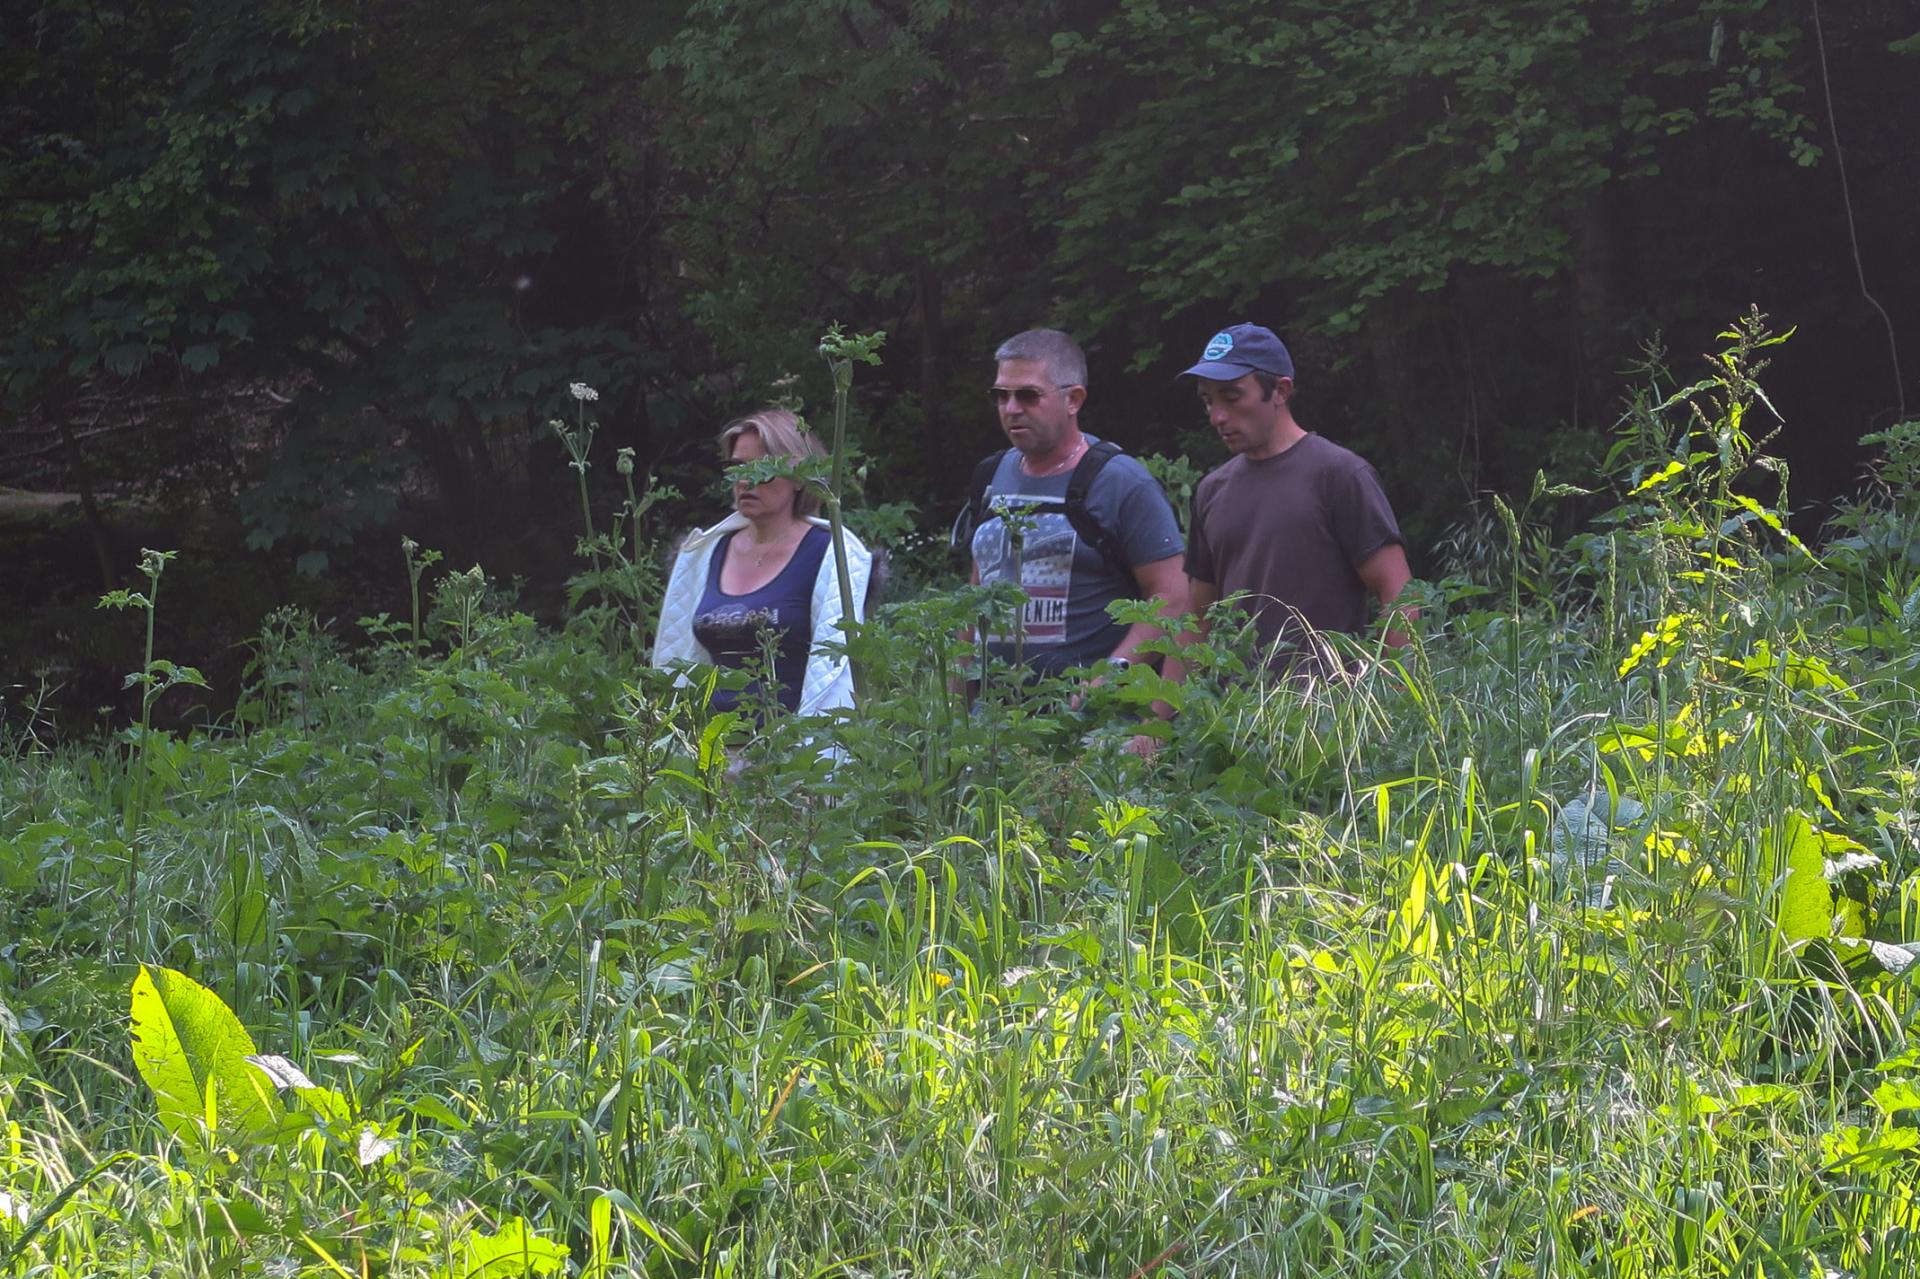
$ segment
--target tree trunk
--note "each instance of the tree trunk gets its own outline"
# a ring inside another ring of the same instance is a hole
[[[922,333],[920,360],[920,396],[922,403],[921,460],[923,475],[929,480],[936,480],[944,474],[945,431],[942,398],[944,391],[941,369],[944,341],[941,306],[941,288],[939,278],[928,261],[922,257],[915,264],[915,278]]]
[[[413,433],[423,460],[433,477],[443,512],[448,517],[445,528],[453,544],[447,548],[450,559],[469,559],[477,543],[478,512],[476,488],[471,466],[454,433],[443,424],[423,418],[415,427]]]
[[[1610,346],[1616,271],[1616,241],[1614,212],[1608,186],[1595,191],[1577,216],[1578,241],[1572,276],[1572,425],[1577,428],[1606,421],[1606,404],[1611,391],[1607,375],[1612,363],[1606,357]]]
[[[117,543],[102,513],[94,491],[90,471],[74,437],[64,407],[50,405],[50,414],[59,432],[76,488],[79,494],[91,543],[100,573],[103,591],[113,591],[119,581]]]
[[[1369,347],[1376,388],[1380,394],[1386,417],[1385,427],[1389,438],[1401,438],[1408,416],[1411,397],[1410,376],[1401,335],[1390,331],[1385,324],[1375,324],[1370,335]]]

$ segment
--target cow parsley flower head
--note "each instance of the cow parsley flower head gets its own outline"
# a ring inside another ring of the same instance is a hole
[[[570,387],[570,392],[577,401],[588,402],[597,401],[599,397],[598,391],[583,382],[571,382]]]

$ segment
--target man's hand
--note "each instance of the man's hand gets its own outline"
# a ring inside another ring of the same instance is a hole
[[[1096,673],[1081,681],[1076,691],[1070,697],[1068,703],[1069,710],[1079,711],[1093,690],[1106,684],[1109,674],[1122,673],[1131,663],[1131,659],[1123,656],[1108,657],[1096,669]]]

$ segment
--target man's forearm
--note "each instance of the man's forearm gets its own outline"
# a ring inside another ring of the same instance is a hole
[[[1357,567],[1357,574],[1380,605],[1384,614],[1395,613],[1410,623],[1418,618],[1418,609],[1410,606],[1396,607],[1396,601],[1412,579],[1404,548],[1397,543],[1387,543]],[[1405,630],[1388,621],[1384,643],[1397,650],[1408,641]]]
[[[1187,664],[1180,652],[1194,644],[1202,642],[1208,637],[1210,630],[1209,612],[1219,598],[1219,590],[1213,583],[1188,578],[1185,606],[1195,619],[1192,629],[1181,632],[1176,639],[1176,653],[1168,658],[1163,668],[1163,676],[1173,682],[1183,682],[1186,676]]]

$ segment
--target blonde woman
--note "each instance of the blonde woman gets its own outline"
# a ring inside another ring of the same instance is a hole
[[[805,716],[853,705],[853,676],[844,654],[827,652],[825,645],[841,641],[843,612],[827,521],[817,516],[818,495],[793,479],[777,478],[758,485],[734,483],[734,512],[714,526],[692,532],[676,556],[667,588],[653,656],[655,667],[689,661],[731,668],[761,665],[770,645],[773,656],[771,687],[715,691],[713,709],[732,710],[743,697],[755,697]],[[825,455],[824,446],[785,409],[763,409],[730,422],[718,437],[722,454],[732,464],[773,456],[798,460]],[[857,622],[871,572],[872,556],[864,544],[847,531],[845,541]]]

